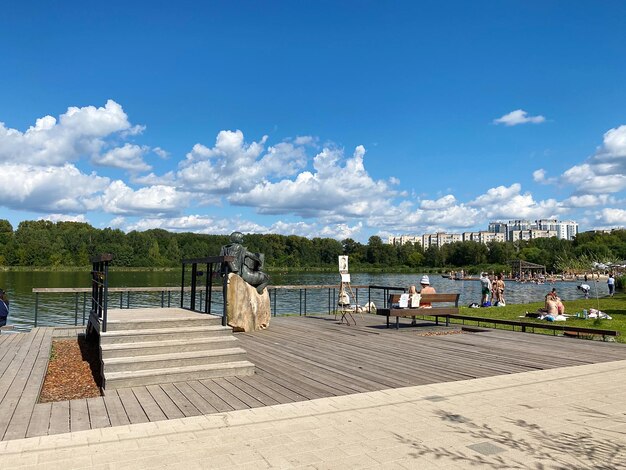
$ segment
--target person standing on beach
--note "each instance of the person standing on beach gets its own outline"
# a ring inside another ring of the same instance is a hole
[[[481,306],[488,306],[487,303],[491,294],[492,289],[492,285],[490,280],[485,272],[482,272],[480,277],[481,289]]]
[[[609,276],[607,280],[607,284],[609,292],[609,296],[612,297],[614,293],[615,287],[615,281],[614,277],[612,273],[609,273]]]
[[[505,284],[504,277],[502,273],[497,275],[497,280],[495,281],[495,285],[493,289],[493,297],[497,304],[504,306],[505,302],[504,296]]]

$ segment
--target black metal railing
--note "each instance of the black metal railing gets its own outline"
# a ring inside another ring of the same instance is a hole
[[[188,259],[182,259],[182,270],[180,303],[180,307],[211,314],[213,284],[213,280],[221,277],[222,305],[222,325],[226,327],[227,321],[227,310],[228,272],[223,268],[228,265],[224,263],[235,261],[233,256],[216,256],[211,257]],[[202,309],[202,299],[200,302],[200,309],[196,308],[197,301],[198,282],[203,276],[205,280],[205,288],[204,309]],[[190,294],[188,307],[185,306],[185,299],[184,292],[187,267],[191,268]],[[198,265],[205,265],[205,271],[198,271]]]
[[[222,279],[219,285],[213,285],[210,281],[208,291],[204,277],[196,271],[196,283],[195,294],[193,286],[185,286],[182,290],[179,286],[163,287],[107,287],[107,306],[121,309],[181,306],[188,309],[193,305],[195,311],[204,312],[216,311],[218,315],[223,315],[224,309]],[[331,314],[336,310],[339,285],[284,285],[267,287],[272,307],[272,316],[291,315]],[[92,288],[32,288],[35,298],[34,326],[41,324],[51,326],[75,324],[84,325],[86,321],[86,296],[92,292]],[[361,285],[352,285],[355,294],[354,303],[359,304],[372,301],[379,306],[385,306],[389,292],[406,290],[405,288]],[[49,302],[42,301],[40,297],[52,295],[58,297]],[[73,305],[73,316],[67,315],[67,305]],[[213,267],[213,280],[219,276],[219,270]],[[189,281],[189,276],[184,277]]]
[[[103,254],[91,259],[92,265],[91,277],[92,283],[91,309],[89,313],[100,319],[101,323],[101,331],[106,332],[107,325],[108,295],[108,271],[109,263],[114,257],[110,254]]]
[[[389,300],[389,296],[392,291],[399,291],[406,292],[408,288],[402,287],[383,286],[379,286],[373,285],[375,286],[368,286],[369,294],[370,299],[372,290],[377,291],[383,290],[383,308],[389,308],[388,302]]]

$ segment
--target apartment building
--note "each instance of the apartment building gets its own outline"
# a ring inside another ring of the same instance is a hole
[[[574,221],[560,221],[556,219],[541,219],[533,221],[519,219],[506,222],[500,221],[490,222],[487,231],[452,233],[441,232],[419,235],[388,236],[388,243],[392,245],[402,245],[406,243],[420,243],[425,250],[432,246],[440,247],[446,244],[465,241],[473,241],[485,244],[492,242],[498,242],[526,240],[555,237],[562,239],[573,240],[578,233],[578,224]]]

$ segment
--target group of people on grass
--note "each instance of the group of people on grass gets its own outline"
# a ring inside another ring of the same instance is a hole
[[[565,312],[565,307],[561,299],[557,293],[556,288],[554,288],[545,296],[545,308],[548,315],[552,315],[555,317],[558,315],[563,315]]]
[[[501,273],[494,278],[494,276],[489,276],[487,273],[483,272],[480,277],[481,289],[481,301],[480,306],[484,307],[495,306],[505,306],[505,300],[504,296],[505,288],[504,275]]]

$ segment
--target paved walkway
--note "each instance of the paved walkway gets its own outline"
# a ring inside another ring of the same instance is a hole
[[[581,468],[626,468],[626,360],[597,364],[521,373],[454,382],[394,389],[171,420],[0,442],[0,466],[3,470],[19,468],[71,469],[75,468],[132,469],[178,468],[189,470],[200,468],[305,468],[313,469],[392,468],[546,468],[564,469]]]

